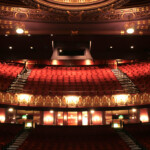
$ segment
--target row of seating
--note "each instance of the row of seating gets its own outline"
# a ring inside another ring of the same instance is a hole
[[[137,142],[138,140],[138,143],[145,147],[145,148],[149,150],[150,148],[150,124],[131,124],[129,125],[130,124],[124,126],[124,130],[130,134]]]
[[[117,94],[117,90],[123,90],[119,82],[113,73],[110,68],[99,68],[98,66],[92,67],[58,67],[54,66],[56,67],[46,67],[42,69],[32,69],[31,73],[27,79],[27,83],[24,88],[25,91],[29,91],[31,93],[38,94],[47,95],[51,92],[60,91],[88,91],[90,92],[86,94],[90,94],[91,91],[105,91],[100,93],[102,94],[102,95],[106,93],[111,95],[113,90],[114,92],[115,90]],[[107,91],[111,91],[111,92],[107,92]]]
[[[143,63],[139,63],[133,64],[123,65],[119,67],[133,82],[138,88],[141,92],[148,92],[149,94],[150,90],[150,63],[146,62],[141,62]]]
[[[120,148],[123,150],[129,150],[129,148],[125,143],[113,129],[108,126],[87,126],[83,127],[79,126],[64,126],[60,127],[56,126],[39,126],[32,130],[32,131],[29,136],[25,141],[19,148],[18,150],[27,150],[25,149],[32,150],[34,149],[39,150],[50,150],[48,149],[55,150],[99,150],[97,149],[105,150],[103,149],[112,150],[120,150]]]
[[[0,90],[2,91],[6,91],[10,85],[17,76],[22,71],[23,67],[23,65],[15,64],[0,63]]]
[[[23,125],[18,124],[14,124],[0,123],[0,150],[2,150],[2,147],[11,142],[15,137],[16,136],[23,130]]]

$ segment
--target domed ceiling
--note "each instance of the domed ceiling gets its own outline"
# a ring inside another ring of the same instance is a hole
[[[93,10],[98,9],[107,10],[111,8],[115,8],[119,6],[121,6],[128,2],[130,0],[23,0],[21,1],[28,5],[35,6],[33,7],[49,10],[54,9],[68,11],[82,11]]]
[[[9,34],[16,34],[16,28],[20,27],[24,29],[24,34],[92,34],[115,35],[125,35],[127,34],[126,30],[131,27],[135,29],[134,34],[139,35],[150,35],[150,0],[0,0],[0,35]]]

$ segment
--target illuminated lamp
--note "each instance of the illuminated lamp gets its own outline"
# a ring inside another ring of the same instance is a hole
[[[119,115],[118,119],[119,118],[120,119],[124,119],[124,116],[123,115]]]
[[[140,121],[144,122],[148,122],[149,120],[148,116],[147,115],[144,115],[140,116]]]
[[[23,102],[21,101],[26,101],[28,103],[30,101],[31,97],[31,95],[27,94],[18,94],[17,97],[18,97],[18,101]]]
[[[132,110],[132,112],[136,112],[137,111],[134,107]]]
[[[52,65],[58,65],[58,61],[56,60],[52,60]]]
[[[82,119],[81,115],[77,118],[80,120]]]
[[[8,110],[9,112],[13,112],[15,110],[13,108],[9,108]]]
[[[129,34],[133,34],[135,30],[134,29],[132,26],[131,28],[127,28],[126,32]]]
[[[16,28],[16,33],[19,34],[23,34],[24,33],[24,29],[22,28],[18,28],[20,27]]]
[[[53,117],[49,116],[46,116],[44,119],[45,122],[49,122],[53,121]]]
[[[67,120],[67,116],[65,114],[64,119],[65,120]]]
[[[68,105],[73,105],[71,104],[76,105],[78,103],[79,99],[79,97],[77,96],[66,96],[66,101]]]
[[[0,116],[0,122],[4,123],[5,121],[5,116]]]
[[[90,110],[91,114],[94,114],[95,111],[94,110]]]
[[[58,117],[62,116],[60,115],[62,114],[58,113]]]
[[[86,61],[85,59],[85,64],[87,65],[91,65],[92,64],[91,60],[87,59]]]
[[[120,103],[126,103],[128,99],[128,95],[123,94],[121,95],[116,95],[114,96],[115,100],[115,102],[119,104]]]
[[[61,48],[59,51],[60,53],[64,51],[62,50]]]
[[[27,115],[22,115],[22,119],[27,119]]]
[[[53,113],[55,111],[51,110],[50,109],[50,113]]]
[[[94,122],[100,121],[100,117],[99,116],[95,116],[93,119],[93,121],[96,121]]]
[[[113,126],[113,128],[120,128],[120,125],[118,123],[114,123]]]
[[[31,122],[27,122],[26,127],[30,128],[31,126],[32,128],[32,123]]]

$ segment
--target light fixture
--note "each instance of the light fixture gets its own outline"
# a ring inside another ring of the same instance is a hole
[[[61,49],[59,50],[60,54],[63,50]]]
[[[55,111],[51,110],[50,109],[50,113],[53,113]]]
[[[122,103],[126,103],[128,100],[128,95],[126,94],[122,94],[120,95],[116,95],[114,96],[115,100],[115,101],[117,104]]]
[[[19,94],[17,95],[18,101],[22,102],[23,101],[24,101],[28,103],[30,101],[31,97],[31,95],[27,94]]]
[[[3,123],[5,122],[5,116],[1,115],[3,116],[0,116],[0,122]]]
[[[9,34],[5,34],[5,37],[9,36],[7,35]]]
[[[65,120],[67,120],[67,116],[65,114],[64,119]]]
[[[112,47],[114,46],[110,46],[110,49],[114,48]]]
[[[89,59],[85,60],[85,62],[86,65],[91,65],[92,63],[93,62]]]
[[[94,114],[95,111],[94,110],[90,110],[91,114]]]
[[[52,60],[52,65],[58,65],[58,61],[56,60]]]
[[[135,49],[134,48],[133,44],[132,46],[130,46],[131,49]]]
[[[12,48],[12,46],[9,46],[10,51]]]
[[[9,108],[8,110],[9,112],[13,112],[14,109],[13,108]]]
[[[17,28],[16,31],[17,34],[23,34],[24,33],[24,29],[22,28]]]
[[[134,29],[132,26],[131,28],[127,28],[126,32],[129,34],[133,34],[135,30]]]
[[[66,103],[69,105],[76,105],[79,101],[79,97],[77,96],[66,96]]]
[[[137,111],[134,107],[132,110],[132,112],[136,112]]]
[[[32,47],[31,45],[30,49],[34,49],[33,45]]]
[[[32,34],[28,34],[29,38],[31,35]]]
[[[61,117],[61,115],[62,114],[58,113],[58,117]]]

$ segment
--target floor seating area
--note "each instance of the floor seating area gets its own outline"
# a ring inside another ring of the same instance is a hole
[[[138,88],[141,92],[148,92],[149,94],[150,90],[150,63],[146,62],[141,62],[143,63],[129,64],[120,66],[119,69],[121,69],[121,71],[123,71],[133,82]]]
[[[110,128],[110,126],[85,126],[87,127],[75,126],[62,126],[64,127],[58,126],[38,126],[37,128],[33,129],[29,136],[28,137],[25,141],[19,148],[18,150],[34,150],[32,149],[41,150],[91,150],[121,150],[129,150],[128,146],[125,143],[114,130],[115,129]]]
[[[0,63],[0,91],[6,91],[12,82],[22,70],[23,68],[23,64],[22,66],[18,64],[14,64]]]
[[[100,68],[97,66],[90,66],[70,67],[50,66],[42,69],[38,68],[33,68],[27,80],[27,83],[24,88],[25,91],[28,91],[34,94],[40,94],[44,95],[51,94],[58,95],[56,94],[61,94],[61,90],[64,94],[64,92],[71,92],[77,91],[81,93],[86,95],[96,94],[97,90],[99,93],[97,94],[104,95],[108,95],[113,93],[117,93],[118,91],[122,91],[122,88],[119,82],[113,73],[110,68]],[[74,93],[77,94],[79,93]]]
[[[124,130],[128,132],[132,137],[147,149],[149,150],[150,148],[150,124],[131,124],[129,125],[130,124],[124,126]]]
[[[14,139],[16,135],[20,133],[23,129],[23,125],[18,124],[14,124],[0,123],[0,150],[2,150],[2,146],[3,146],[9,143]]]

